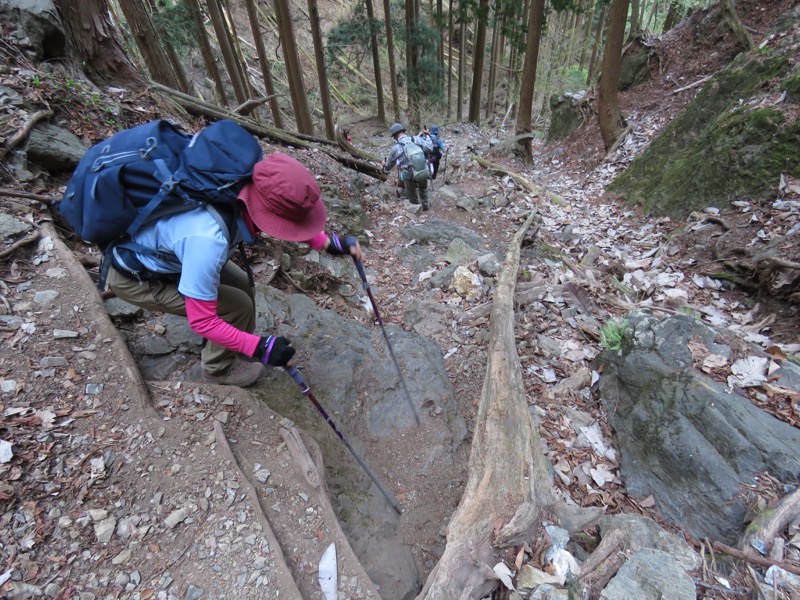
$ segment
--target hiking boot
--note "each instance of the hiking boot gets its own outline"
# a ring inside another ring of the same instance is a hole
[[[422,208],[422,212],[430,210],[430,205],[423,205]]]
[[[241,387],[247,387],[253,385],[259,378],[263,371],[263,365],[259,362],[236,361],[230,369],[218,374],[210,374],[205,371],[200,364],[195,365],[190,371],[189,376],[190,380],[200,382],[221,385],[229,385]]]
[[[409,199],[409,203],[414,205],[418,205],[421,203],[416,199]]]

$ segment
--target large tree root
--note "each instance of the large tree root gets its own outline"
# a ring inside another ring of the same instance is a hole
[[[111,322],[99,293],[85,269],[71,251],[60,238],[51,223],[45,223],[42,227],[43,231],[52,239],[55,249],[73,281],[79,284],[84,291],[87,304],[87,314],[91,314],[102,337],[111,339],[118,357],[122,364],[125,375],[132,384],[130,390],[131,394],[135,396],[140,407],[161,421],[161,416],[153,405],[149,390],[141,375],[137,364],[115,326]]]
[[[448,525],[446,550],[431,573],[418,599],[482,598],[499,584],[492,567],[498,562],[497,548],[530,540],[539,526],[543,513],[571,531],[581,529],[598,516],[601,510],[570,509],[557,498],[542,449],[540,437],[530,418],[514,337],[514,294],[519,262],[521,241],[537,214],[532,212],[510,243],[495,293],[491,321],[491,334],[487,355],[487,368],[472,442],[467,481],[462,499]]]

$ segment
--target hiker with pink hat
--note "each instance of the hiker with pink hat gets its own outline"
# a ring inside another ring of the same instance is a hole
[[[164,216],[145,226],[134,235],[133,241],[145,248],[157,250],[157,254],[127,250],[114,253],[108,276],[108,286],[119,298],[149,310],[186,316],[191,330],[206,339],[199,366],[191,378],[205,382],[246,387],[256,382],[265,366],[287,366],[295,352],[290,340],[282,336],[256,334],[255,289],[250,276],[229,258],[248,232],[254,238],[260,234],[286,241],[308,243],[313,249],[363,260],[364,255],[356,238],[325,234],[326,211],[316,179],[302,163],[284,154],[274,153],[255,164],[252,179],[240,190],[241,217],[247,232],[238,231],[230,215],[220,215],[223,211],[203,206],[187,211]]]

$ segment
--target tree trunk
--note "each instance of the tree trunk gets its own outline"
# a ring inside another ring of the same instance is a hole
[[[395,122],[400,122],[400,110],[395,59],[395,49],[393,37],[393,30],[391,20],[391,9],[390,0],[383,0],[386,33],[387,39],[387,49],[390,74],[390,84],[392,96],[393,112]]]
[[[283,51],[290,92],[297,128],[300,133],[312,135],[314,130],[308,104],[303,78],[302,68],[297,49],[289,4],[287,0],[273,0],[278,24],[280,41]]]
[[[647,31],[651,31],[651,27],[654,23],[657,18],[658,14],[659,6],[659,0],[655,0],[653,4],[653,8],[650,13],[645,28]]]
[[[611,148],[625,128],[625,120],[620,110],[618,102],[618,86],[623,42],[628,10],[628,0],[612,0],[608,31],[605,50],[603,55],[602,70],[599,84],[598,105],[600,130],[606,150]]]
[[[585,67],[585,64],[588,46],[588,40],[590,39],[591,29],[596,13],[596,8],[593,4],[593,0],[590,0],[588,5],[585,23],[581,41],[581,52],[579,60],[579,66],[582,71]]]
[[[462,14],[459,26],[459,54],[458,77],[456,119],[459,123],[463,121],[463,104],[465,84],[466,68],[466,39],[467,31],[465,18]]]
[[[502,35],[501,30],[501,20],[499,8],[499,3],[496,3],[494,13],[495,19],[492,34],[491,50],[489,70],[487,86],[487,98],[484,116],[488,120],[494,111],[495,91],[497,71],[497,67],[499,60]]]
[[[372,50],[373,67],[376,85],[377,117],[380,124],[384,125],[386,120],[385,113],[383,87],[380,65],[377,35],[375,28],[375,20],[372,0],[365,0],[366,9],[369,22],[371,51]]]
[[[476,37],[473,49],[473,75],[470,97],[468,121],[477,125],[480,125],[480,114],[483,70],[485,59],[486,33],[486,24],[488,20],[489,8],[489,0],[480,0],[476,18],[477,22]]]
[[[630,23],[631,23],[628,39],[631,40],[641,36],[641,27],[639,19],[639,12],[640,7],[639,0],[630,0]]]
[[[520,95],[516,128],[516,135],[532,133],[532,109],[534,89],[535,84],[544,10],[544,0],[532,0],[530,10],[526,43],[526,49],[520,86]],[[526,140],[520,144],[519,149],[524,162],[529,163],[533,162],[530,140]]]
[[[595,73],[597,62],[597,56],[602,43],[602,33],[606,23],[606,18],[607,8],[604,4],[601,9],[597,24],[590,63],[588,72],[586,86],[592,86],[595,78]]]
[[[326,135],[329,140],[335,140],[335,134],[334,121],[324,54],[325,49],[320,24],[320,20],[317,0],[307,0],[309,15],[309,19],[313,42],[315,59],[320,89],[320,95],[325,125]],[[379,73],[376,74],[378,89],[379,115],[383,110],[382,104],[383,98],[380,83]],[[371,0],[366,0],[370,22],[370,27],[372,29]]]
[[[679,8],[679,4],[678,0],[673,0],[669,5],[663,26],[662,32],[666,32],[670,30],[677,24],[678,20]]]
[[[734,5],[733,0],[721,0],[721,11],[722,20],[731,32],[739,47],[745,50],[753,49],[754,45],[752,38],[745,28],[740,19]]]
[[[199,40],[201,53],[209,75],[214,83],[217,102],[224,106],[228,106],[228,97],[225,88],[208,36],[199,2],[199,0],[187,0],[187,5],[191,14],[195,27],[197,39]]]
[[[419,83],[417,69],[417,57],[418,51],[417,44],[415,40],[416,20],[416,13],[415,0],[405,0],[406,15],[406,72],[407,102],[409,114],[409,119],[414,126],[418,126],[420,110],[419,103]]]
[[[449,50],[448,55],[447,80],[447,118],[449,119],[452,113],[451,111],[452,103],[452,79],[453,57],[454,18],[453,13],[453,0],[449,0],[448,19],[448,46]]]
[[[67,36],[70,56],[74,56],[90,78],[98,84],[123,85],[134,91],[144,90],[147,84],[144,78],[133,66],[122,47],[118,33],[109,16],[106,0],[55,0],[55,4],[63,22]]]
[[[179,78],[174,71],[165,51],[156,33],[149,15],[141,0],[120,0],[119,4],[138,48],[144,60],[150,75],[153,80],[168,86],[186,91],[182,86]]]
[[[238,61],[236,59],[234,50],[231,44],[229,35],[221,9],[218,0],[208,0],[207,3],[209,14],[226,67],[234,92],[237,102],[241,104],[247,101],[248,97],[247,91],[239,69]]]
[[[270,97],[269,102],[274,125],[278,128],[283,128],[283,122],[273,80],[271,66],[267,56],[260,27],[257,8],[254,0],[246,0],[247,9],[253,38],[262,74],[262,77],[266,94]]]
[[[514,332],[514,292],[518,274],[521,242],[536,215],[532,213],[510,241],[493,299],[486,371],[472,441],[466,486],[462,498],[447,527],[447,542],[443,555],[429,576],[418,600],[448,600],[486,597],[500,584],[492,569],[499,559],[496,548],[530,542],[539,523],[541,510],[550,515],[567,515],[566,505],[557,500],[538,432],[533,425],[521,373]],[[558,521],[570,531],[576,527]]]

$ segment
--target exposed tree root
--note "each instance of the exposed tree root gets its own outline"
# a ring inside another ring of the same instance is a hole
[[[554,203],[560,206],[567,205],[563,198],[543,186],[535,184],[526,178],[516,172],[510,171],[498,165],[478,156],[472,156],[472,160],[487,169],[493,172],[508,175],[519,186],[536,195],[544,196]]]
[[[531,539],[540,526],[543,514],[553,518],[570,531],[580,530],[600,515],[600,510],[572,509],[557,498],[542,449],[539,435],[530,418],[516,347],[514,331],[514,296],[522,239],[536,216],[532,212],[509,244],[493,302],[486,372],[472,443],[467,481],[461,501],[448,525],[446,550],[431,573],[418,599],[482,598],[497,586],[498,580],[492,569],[499,559],[495,548],[514,545]]]
[[[738,545],[739,549],[747,554],[755,556],[755,551],[750,542],[754,540],[760,540],[769,546],[771,546],[775,538],[779,536],[784,529],[800,515],[800,487],[784,496],[772,506],[758,515],[747,528]]]
[[[129,389],[131,394],[136,398],[140,407],[160,421],[162,420],[160,415],[153,405],[151,396],[148,388],[140,373],[138,366],[118,331],[111,322],[101,298],[94,284],[86,271],[74,255],[59,237],[51,223],[45,223],[42,228],[45,234],[51,238],[59,258],[63,262],[73,281],[79,284],[84,291],[87,304],[86,310],[93,318],[101,337],[111,339],[123,368],[125,375],[132,384]]]

